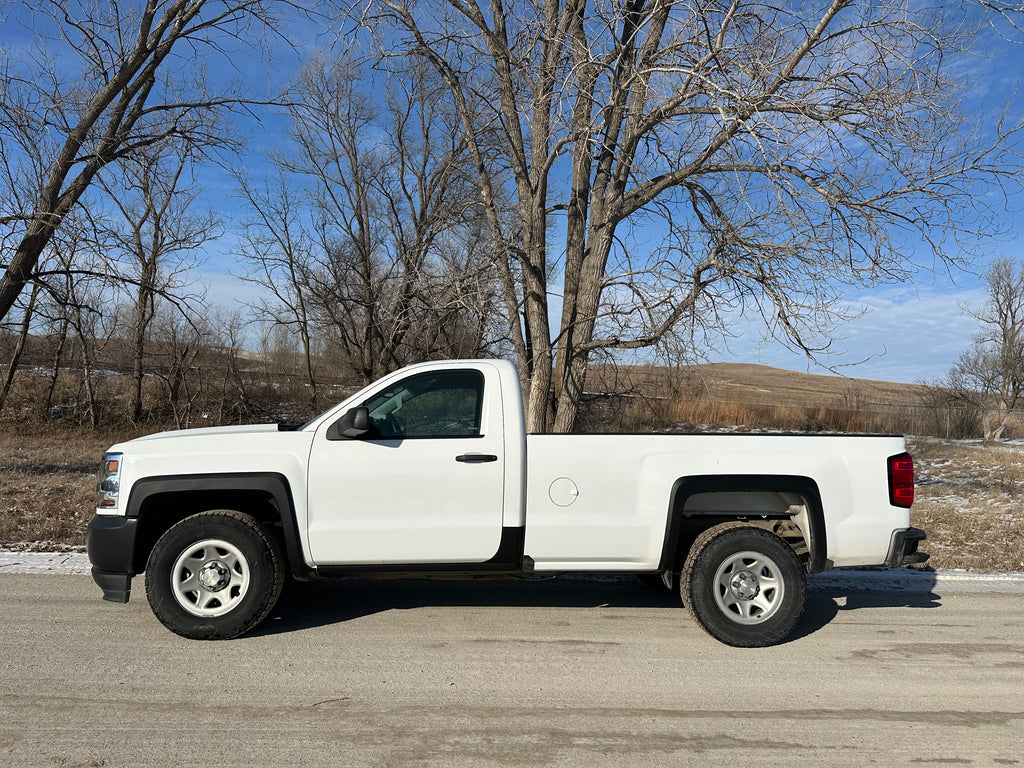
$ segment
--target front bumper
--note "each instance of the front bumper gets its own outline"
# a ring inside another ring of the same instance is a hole
[[[928,537],[924,530],[916,528],[909,528],[893,531],[890,546],[885,565],[892,567],[900,567],[923,563],[929,559],[929,554],[918,551],[919,544]]]
[[[92,577],[103,592],[103,600],[124,603],[129,602],[132,577],[134,573],[133,562],[138,519],[112,515],[95,515],[88,527],[86,540],[88,556],[92,564]]]

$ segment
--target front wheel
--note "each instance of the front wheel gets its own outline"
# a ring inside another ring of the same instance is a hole
[[[231,510],[221,510],[201,513],[184,519],[166,531],[155,544],[147,562],[146,575],[147,598],[155,615],[172,632],[191,639],[230,639],[251,630],[271,612],[282,590],[284,579],[283,558],[277,541],[266,529],[251,517]]]
[[[739,647],[763,647],[779,643],[790,634],[802,614],[806,598],[806,584],[803,566],[791,547],[782,539],[769,531],[740,523],[731,523],[709,529],[697,538],[684,564],[680,586],[682,598],[691,614],[704,630],[724,643]]]

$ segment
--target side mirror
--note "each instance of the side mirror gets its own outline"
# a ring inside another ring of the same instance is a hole
[[[326,435],[328,440],[358,439],[367,433],[370,428],[369,413],[367,407],[359,406],[349,410],[339,419],[328,428]]]

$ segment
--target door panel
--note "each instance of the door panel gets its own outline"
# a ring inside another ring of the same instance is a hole
[[[363,403],[369,410],[371,429],[363,438],[330,440],[327,435],[330,423],[318,429],[310,459],[308,540],[314,561],[319,565],[338,564],[474,563],[487,561],[496,553],[501,539],[504,470],[503,429],[496,381],[489,381],[488,371],[453,369],[410,375],[370,395]]]

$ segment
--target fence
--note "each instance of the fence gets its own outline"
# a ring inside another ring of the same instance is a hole
[[[1006,410],[958,406],[920,405],[884,403],[867,403],[865,407],[864,432],[938,437],[948,439],[984,439],[987,432],[997,429],[1003,418],[1007,419],[1001,437],[1005,439],[1024,438],[1024,410]]]

